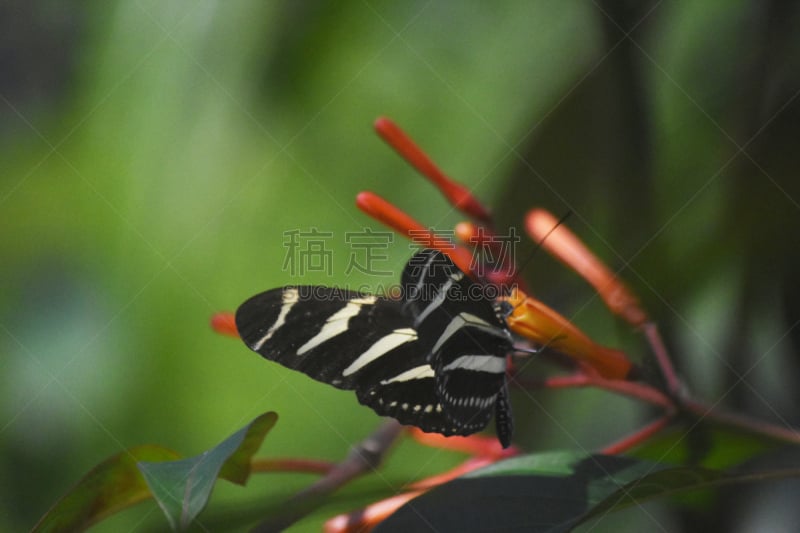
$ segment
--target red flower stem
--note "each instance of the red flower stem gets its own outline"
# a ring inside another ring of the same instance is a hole
[[[392,121],[385,117],[379,117],[374,124],[375,130],[395,151],[438,188],[451,204],[462,212],[490,226],[491,217],[489,212],[471,192],[468,188],[445,175],[438,167],[406,133]]]
[[[326,474],[335,468],[336,464],[328,461],[298,458],[284,458],[282,459],[254,459],[251,463],[251,471],[260,473],[267,472],[286,472],[305,473]]]
[[[667,426],[674,418],[674,414],[670,413],[665,415],[641,428],[633,433],[614,443],[604,448],[600,453],[611,455],[623,453],[628,451],[634,447],[641,444]]]
[[[515,285],[528,292],[527,284],[519,275],[518,267],[513,260],[513,253],[504,251],[502,244],[492,229],[469,221],[462,221],[455,226],[455,234],[458,239],[473,248],[484,250],[488,249],[491,253],[491,257],[495,258],[496,263],[489,265],[491,268],[484,267],[483,277],[491,284],[501,286]]]
[[[414,482],[407,487],[413,490],[427,490],[450,481],[475,470],[488,466],[500,460],[501,457],[478,456],[469,459],[452,469],[442,473]],[[508,456],[518,455],[518,453]]]
[[[767,437],[783,443],[800,444],[800,430],[780,426],[739,414],[721,412],[699,401],[688,399],[683,401],[682,406],[685,410],[703,419],[708,420],[750,433]]]
[[[665,380],[668,392],[674,396],[679,397],[682,392],[682,386],[662,338],[658,330],[657,325],[653,322],[647,322],[642,325],[643,332],[654,354],[656,361]]]
[[[558,376],[534,383],[521,382],[519,377],[515,377],[512,383],[521,383],[525,385],[536,385],[548,388],[572,388],[593,386],[623,395],[638,399],[667,409],[666,417],[672,418],[677,410],[688,412],[698,417],[747,432],[769,438],[781,442],[795,444],[800,444],[800,430],[780,426],[742,415],[717,411],[705,404],[696,400],[688,398],[682,399],[679,406],[669,397],[654,387],[632,382],[612,380],[605,380],[599,377],[582,374],[576,374],[568,376]]]
[[[286,512],[271,516],[251,530],[255,533],[282,531],[320,506],[327,503],[326,497],[355,478],[378,469],[392,444],[403,431],[402,426],[394,420],[389,420],[383,424],[374,432],[357,446],[353,448],[347,457],[328,471],[323,477],[285,502]]]
[[[598,376],[580,373],[572,375],[551,377],[539,382],[539,386],[551,389],[588,387],[592,386],[641,400],[648,403],[670,409],[675,409],[675,404],[672,399],[654,387],[636,382],[617,380],[608,380]],[[519,377],[514,379],[519,383]]]

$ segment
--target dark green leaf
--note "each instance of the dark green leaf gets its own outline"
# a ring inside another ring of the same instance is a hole
[[[377,528],[376,532],[420,530],[488,530],[550,532],[569,531],[597,504],[627,484],[661,467],[653,464],[625,457],[592,455],[588,456],[569,452],[555,452],[518,457],[503,461],[437,488],[406,504]]]
[[[703,468],[679,467],[675,468],[626,457],[576,454],[567,452],[529,455],[501,462],[448,483],[410,501],[377,527],[376,533],[400,531],[471,531],[490,530],[563,533],[586,521],[616,510],[651,499],[690,492],[726,484],[758,481],[787,477],[800,477],[800,470],[788,469],[762,473],[744,473],[730,474]]]
[[[676,465],[690,465],[716,469],[726,469],[740,464],[776,447],[786,445],[785,441],[779,441],[762,434],[757,434],[706,420],[702,420],[688,429],[684,426],[672,427],[661,432],[648,440],[641,446],[632,451],[631,455],[651,461],[666,462]]]
[[[195,457],[169,462],[140,462],[138,466],[157,502],[166,515],[173,529],[185,529],[205,507],[218,477],[222,477],[241,484],[245,483],[250,473],[250,459],[277,420],[277,414],[270,412],[262,415],[215,447]]]
[[[53,532],[74,532],[83,531],[98,521],[121,510],[150,497],[150,492],[144,479],[137,468],[137,463],[141,461],[171,461],[180,456],[174,451],[156,445],[143,445],[125,451],[108,458],[93,469],[83,478],[46,513],[33,529],[36,533]]]

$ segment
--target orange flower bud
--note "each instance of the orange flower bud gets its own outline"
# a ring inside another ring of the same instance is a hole
[[[385,117],[379,117],[374,124],[375,131],[400,155],[438,188],[451,204],[462,212],[479,220],[488,223],[491,219],[489,212],[471,192],[468,188],[445,175],[421,149],[411,139],[407,134],[392,121]]]
[[[479,237],[478,226],[471,222],[467,221],[463,221],[455,225],[454,232],[457,239],[464,243],[471,244],[482,244],[477,241]]]
[[[558,225],[558,220],[550,213],[542,209],[534,209],[526,215],[526,230],[534,241],[541,242],[541,246],[589,282],[596,290],[610,310],[634,326],[639,326],[649,320],[636,297],[625,284],[564,225]]]
[[[356,198],[356,206],[368,215],[391,228],[402,235],[425,247],[437,249],[449,256],[452,261],[464,272],[469,273],[472,255],[470,251],[462,247],[457,246],[448,239],[434,233],[399,208],[372,192],[365,191],[358,194]]]
[[[213,314],[210,322],[212,329],[218,333],[238,338],[239,336],[235,321],[235,316],[233,313],[225,312],[222,312]]]

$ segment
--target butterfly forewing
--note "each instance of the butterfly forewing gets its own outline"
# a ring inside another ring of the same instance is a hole
[[[345,389],[353,389],[358,382],[368,378],[378,359],[401,345],[416,342],[416,333],[409,327],[409,321],[402,313],[402,306],[397,302],[362,293],[318,286],[301,286],[275,289],[254,296],[239,307],[236,314],[237,329],[244,342],[252,349],[266,358],[306,374],[315,379]],[[381,360],[383,371],[405,370],[404,362],[396,357]],[[359,361],[361,355],[367,356]]]

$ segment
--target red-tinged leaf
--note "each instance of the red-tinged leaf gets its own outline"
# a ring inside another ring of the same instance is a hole
[[[276,423],[278,416],[275,412],[268,412],[256,418],[247,426],[228,439],[229,441],[244,430],[245,433],[241,443],[222,465],[219,473],[219,477],[241,485],[245,485],[252,471],[252,458],[261,446],[266,435]]]
[[[164,512],[173,529],[185,529],[205,507],[211,494],[217,479],[221,477],[243,485],[250,475],[250,462],[253,455],[259,448],[264,438],[277,421],[277,414],[270,412],[258,417],[215,447],[197,456],[176,461],[162,462],[140,462],[138,466],[157,502]]]
[[[92,525],[107,517],[144,500],[151,496],[148,486],[136,466],[139,461],[170,461],[178,458],[179,454],[171,450],[155,445],[144,445],[127,450],[108,458],[90,471],[42,517],[33,529],[34,533],[57,532],[75,532],[84,531]]]

